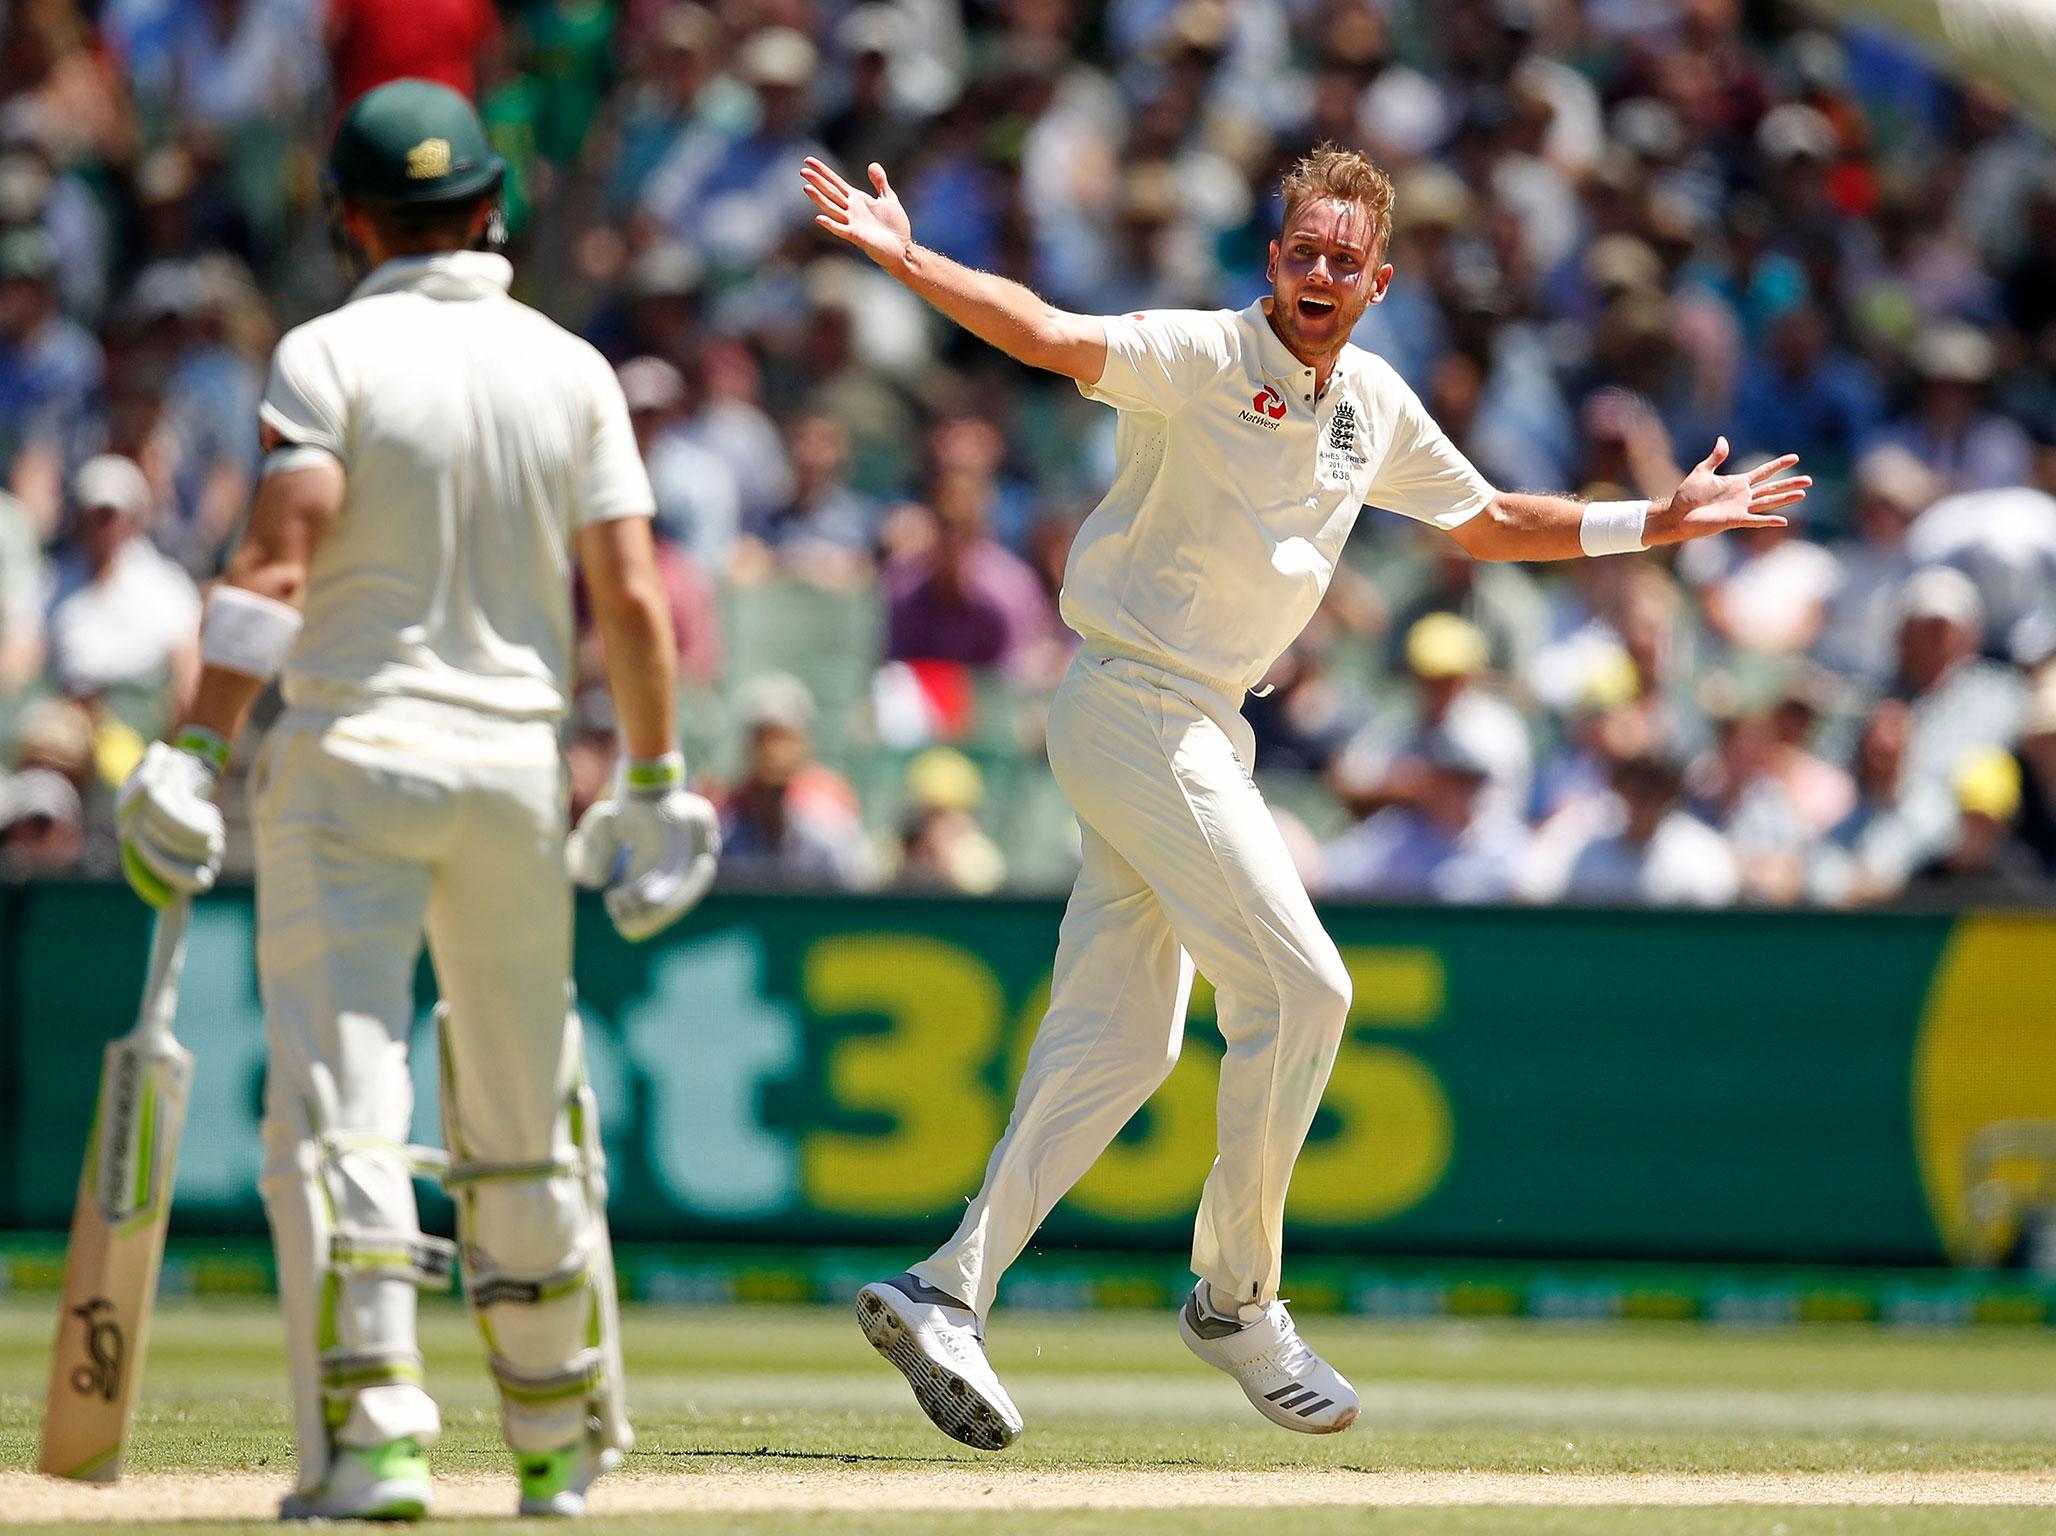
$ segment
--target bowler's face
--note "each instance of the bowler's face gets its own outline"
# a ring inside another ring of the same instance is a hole
[[[1304,361],[1340,350],[1369,305],[1382,299],[1393,272],[1389,264],[1379,264],[1372,218],[1361,205],[1338,199],[1309,199],[1291,214],[1280,239],[1271,243],[1267,275],[1273,286],[1273,320],[1287,346]]]

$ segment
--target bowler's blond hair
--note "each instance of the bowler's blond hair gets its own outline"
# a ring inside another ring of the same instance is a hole
[[[1372,257],[1383,254],[1391,233],[1395,192],[1391,178],[1367,155],[1328,141],[1322,143],[1295,164],[1283,179],[1280,190],[1285,204],[1284,221],[1288,226],[1302,205],[1311,200],[1340,200],[1363,207],[1372,224]]]

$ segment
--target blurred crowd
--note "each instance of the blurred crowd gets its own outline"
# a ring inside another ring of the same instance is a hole
[[[529,0],[13,0],[0,44],[0,872],[109,872],[112,790],[193,683],[200,595],[230,546],[254,482],[256,402],[275,335],[348,292],[322,203],[321,158],[338,108],[388,77],[426,75],[473,93],[504,156],[518,294],[588,336],[617,364],[657,494],[695,772],[725,807],[730,882],[977,891],[1062,884],[1076,839],[1041,758],[1039,713],[1071,646],[1054,607],[1069,535],[1112,475],[1112,415],[954,332],[814,228],[795,173],[802,156],[889,167],[923,242],[1085,312],[1246,304],[1260,292],[1283,168],[1323,138],[1370,149],[1398,182],[1393,286],[1356,338],[1391,361],[1496,485],[1659,495],[1725,431],[1739,461],[1796,451],[1819,485],[1792,525],[1655,555],[1534,568],[1471,565],[1438,536],[1367,513],[1324,611],[1250,704],[1261,780],[1316,892],[1335,898],[1769,904],[2050,900],[2056,871],[2056,155],[1993,89],[1949,79],[1884,31],[1829,29],[1791,0]],[[592,641],[565,740],[578,801],[611,772],[614,735]]]

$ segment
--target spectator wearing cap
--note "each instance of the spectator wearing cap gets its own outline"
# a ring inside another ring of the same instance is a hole
[[[794,170],[804,159],[826,154],[810,133],[810,95],[818,63],[814,44],[801,32],[785,25],[761,28],[741,43],[734,58],[735,73],[754,92],[758,111],[755,125],[743,133],[685,134],[651,174],[644,188],[643,213],[657,232],[690,242],[715,264],[733,272],[750,270],[767,258],[791,228],[805,225],[810,211]]]
[[[1589,359],[1575,393],[1581,397],[1616,389],[1641,398],[1652,409],[1671,442],[1710,439],[1715,433],[1707,423],[1726,413],[1727,399],[1720,382],[1703,375],[1678,325],[1674,305],[1666,295],[1646,290],[1623,290],[1604,305],[1592,327]],[[1583,478],[1595,478],[1592,465],[1583,466]]]
[[[813,744],[814,700],[804,684],[787,673],[765,673],[748,681],[737,693],[736,710],[746,735],[745,763],[739,779],[722,802],[722,881],[748,885],[808,885],[855,890],[872,883],[872,860],[856,810],[856,797],[846,782],[815,760]]]
[[[741,523],[741,495],[726,461],[683,431],[686,384],[678,369],[660,358],[644,356],[630,360],[618,370],[636,439],[649,473],[657,505],[656,532],[688,553],[701,572],[717,579],[730,568]]]
[[[13,728],[16,772],[42,771],[57,774],[72,788],[84,810],[85,841],[73,868],[77,872],[111,876],[119,871],[119,841],[114,788],[141,754],[142,744],[129,730],[109,718],[97,721],[89,708],[74,700],[46,695],[24,706]]]
[[[1954,835],[1947,849],[1912,875],[1902,896],[1908,902],[1945,904],[1953,908],[1973,904],[2047,901],[2052,890],[2032,851],[2014,834],[2023,799],[2020,766],[2014,755],[1999,748],[1982,747],[1963,755],[1951,777],[1957,812]]]
[[[1329,897],[1362,897],[1469,904],[1509,900],[1528,837],[1524,825],[1487,796],[1494,768],[1495,743],[1476,729],[1472,716],[1428,729],[1417,744],[1424,777],[1415,800],[1378,811],[1322,850],[1320,891]]]
[[[1729,905],[1741,895],[1741,877],[1734,855],[1720,835],[1679,807],[1684,771],[1676,755],[1652,746],[1620,759],[1611,768],[1612,797],[1544,860],[1531,859],[1522,874],[1522,892],[1530,901],[1701,907]]]
[[[1963,755],[1978,748],[2011,746],[2018,733],[2025,705],[2023,684],[2015,668],[1981,659],[1979,647],[1983,610],[1975,586],[1964,574],[1948,566],[1920,568],[1907,581],[1900,596],[1899,664],[1892,692],[1912,710],[1907,770],[1915,776],[1947,785]]]
[[[1830,191],[1830,177],[1844,153],[1844,143],[1833,122],[1813,105],[1789,101],[1772,108],[1757,126],[1755,137],[1758,164],[1782,239],[1804,238],[1824,228],[1832,228],[1841,217]]]
[[[0,235],[0,462],[5,462],[8,483],[28,508],[44,539],[53,534],[62,499],[63,473],[82,442],[103,374],[103,352],[92,334],[59,312],[54,274],[55,253],[48,236],[39,230],[20,230]]]
[[[39,673],[44,659],[44,563],[39,540],[27,509],[14,497],[0,491],[0,706],[19,694]]]
[[[1526,811],[1532,773],[1532,751],[1527,729],[1518,712],[1483,686],[1489,663],[1489,642],[1477,626],[1450,612],[1430,612],[1408,629],[1404,657],[1417,686],[1410,711],[1378,715],[1353,738],[1334,764],[1330,780],[1353,814],[1364,818],[1392,804],[1417,804],[1428,781],[1425,754],[1433,730],[1448,725],[1462,733],[1468,746],[1491,763],[1485,798],[1490,811],[1520,819]]]
[[[10,777],[0,774],[0,879],[27,879],[76,869],[86,842],[83,809],[77,792],[63,776],[50,769],[34,768]]]
[[[935,746],[918,753],[908,765],[905,782],[907,806],[898,835],[898,865],[893,881],[899,887],[985,896],[1001,888],[1006,876],[1005,858],[975,819],[985,797],[983,777],[974,763],[955,748]]]
[[[1405,641],[1416,623],[1431,613],[1451,613],[1474,625],[1486,638],[1488,667],[1501,674],[1512,674],[1523,659],[1534,654],[1549,638],[1550,616],[1548,605],[1533,576],[1518,564],[1473,561],[1443,538],[1424,541],[1418,589],[1395,604],[1390,630],[1393,640],[1386,663],[1395,669],[1406,666]]]
[[[961,468],[938,476],[931,490],[927,515],[931,534],[922,546],[895,559],[886,569],[887,620],[886,661],[950,661],[974,668],[993,668],[1025,680],[1046,673],[1057,657],[1055,626],[1045,595],[1031,568],[988,534],[989,482]]]
[[[1610,767],[1634,746],[1665,738],[1665,724],[1654,701],[1644,694],[1634,663],[1625,651],[1617,647],[1593,660],[1583,694],[1562,714],[1561,739],[1552,744],[1539,764],[1533,806],[1538,825],[1546,825],[1579,806],[1588,807],[1610,794]]]
[[[1839,574],[1814,651],[1815,659],[1831,670],[1879,686],[1888,681],[1894,671],[1901,590],[1919,564],[1907,549],[1907,531],[1937,496],[1936,478],[1905,448],[1886,444],[1871,449],[1858,460],[1851,482],[1850,534],[1830,546]]]
[[[1871,441],[1905,447],[1933,473],[1946,491],[2011,487],[2031,483],[2033,452],[2029,437],[2018,423],[1987,408],[1986,396],[1996,363],[1996,346],[1985,332],[1965,322],[1948,322],[1925,331],[1914,344],[1912,360],[1919,384],[1914,411],[1883,428]]]
[[[75,697],[96,697],[108,691],[165,690],[167,715],[182,708],[198,675],[199,594],[188,576],[140,535],[153,498],[147,480],[132,460],[105,454],[83,464],[72,481],[73,534],[55,561],[47,621],[52,676],[61,690]]]
[[[1849,812],[1815,848],[1808,873],[1808,894],[1816,902],[1847,907],[1895,898],[1914,872],[1946,848],[1955,826],[1955,806],[1946,785],[1909,774],[1905,769],[1912,728],[1912,713],[1901,699],[1880,700],[1861,726],[1853,767],[1856,798]]]

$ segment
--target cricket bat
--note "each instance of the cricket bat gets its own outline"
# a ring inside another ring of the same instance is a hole
[[[173,1026],[190,903],[180,899],[156,918],[147,979],[135,1028],[108,1044],[74,1212],[38,1466],[45,1474],[94,1482],[117,1481],[138,1388],[169,1218],[178,1143],[187,1111],[193,1056],[174,1039]]]

